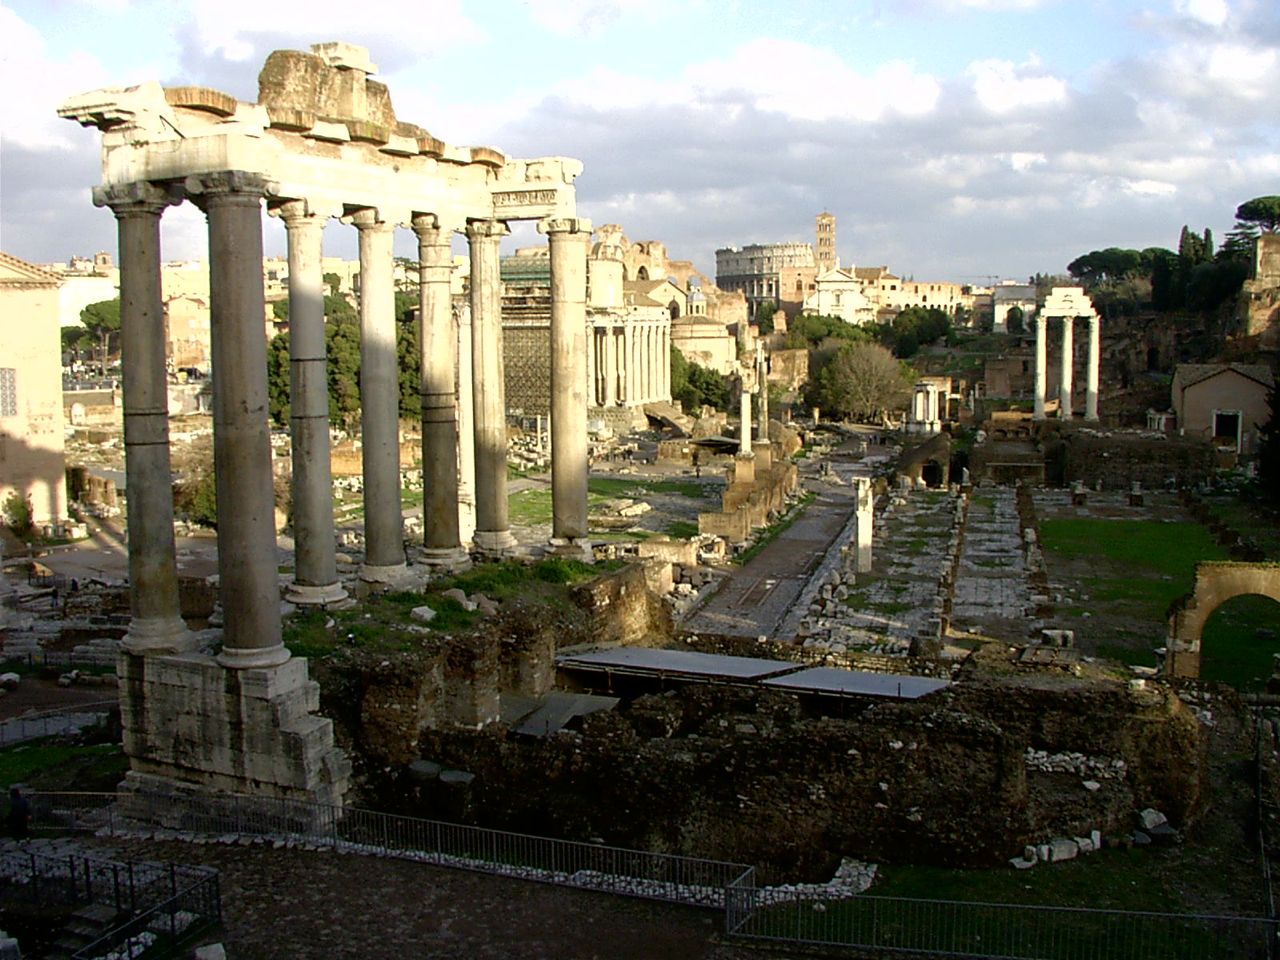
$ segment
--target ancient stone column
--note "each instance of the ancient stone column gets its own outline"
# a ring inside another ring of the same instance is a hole
[[[224,624],[220,664],[235,668],[276,667],[290,657],[281,640],[280,602],[268,416],[261,206],[265,185],[261,177],[237,171],[188,178],[187,187],[207,215],[209,236],[214,453],[218,518],[218,565]]]
[[[473,323],[473,360],[475,423],[476,513],[475,549],[483,555],[498,556],[514,547],[516,542],[509,529],[507,493],[507,448],[501,307],[501,284],[499,268],[499,247],[501,239],[508,231],[505,223],[497,221],[476,221],[466,226],[471,258],[471,300]]]
[[[330,447],[322,257],[322,239],[326,217],[311,210],[305,200],[291,200],[275,206],[272,211],[285,223],[288,244],[289,284],[290,420],[292,467],[292,506],[295,549],[295,574],[285,598],[297,605],[325,605],[343,602],[348,597],[337,576]]]
[[[1061,380],[1059,392],[1060,404],[1059,419],[1071,419],[1072,413],[1073,369],[1074,353],[1073,330],[1073,318],[1068,316],[1063,318],[1061,370]]]
[[[769,411],[767,377],[767,364],[762,346],[758,346],[757,357],[757,386],[759,393],[759,412],[757,434],[757,440],[768,442],[769,438],[768,430],[769,424]]]
[[[752,455],[751,436],[751,395],[744,378],[741,382],[740,397],[740,439],[738,456],[748,456]]]
[[[1033,420],[1045,420],[1045,399],[1047,391],[1046,371],[1047,361],[1046,351],[1047,331],[1047,318],[1042,314],[1037,314],[1035,318],[1036,337],[1035,354],[1033,413]]]
[[[458,445],[457,449],[459,540],[465,548],[472,543],[476,527],[475,486],[475,440],[473,354],[473,336],[470,303],[464,300],[456,306],[458,373],[457,403],[458,415]]]
[[[380,218],[377,210],[363,209],[348,218],[359,232],[361,355],[360,383],[365,559],[359,571],[361,579],[371,582],[389,582],[405,569],[399,452],[399,392],[394,291],[393,239],[395,224]]]
[[[458,343],[450,291],[452,270],[451,231],[441,228],[435,215],[420,215],[413,218],[413,229],[418,238],[420,286],[420,394],[422,414],[422,443],[424,542],[424,560],[431,565],[453,567],[463,565],[468,558],[460,543],[458,504],[458,436],[455,371]]]
[[[1094,421],[1099,420],[1098,409],[1100,349],[1100,330],[1101,318],[1095,315],[1088,319],[1088,354],[1085,420]]]
[[[617,364],[615,351],[616,345],[616,337],[610,320],[604,329],[600,341],[601,345],[603,378],[602,391],[602,404],[607,407],[613,405],[616,399]]]
[[[177,201],[165,190],[145,182],[95,190],[94,203],[110,206],[117,220],[120,263],[121,343],[126,482],[128,501],[128,559],[131,619],[123,647],[130,653],[167,653],[188,650],[195,645],[180,615],[173,523],[173,499],[170,460],[164,318],[160,272],[160,218],[166,206]]]
[[[629,353],[630,335],[630,330],[629,326],[624,325],[621,330],[615,332],[615,353],[617,368],[617,399],[620,404],[629,402],[631,395],[630,379],[631,373],[631,366]]]
[[[555,219],[540,223],[538,228],[548,234],[551,278],[551,370],[550,374],[551,418],[553,543],[580,541],[587,536],[587,429],[585,385],[586,260],[591,234],[590,222],[574,219]]]
[[[872,571],[872,554],[874,511],[874,498],[870,478],[858,477],[855,480],[856,490],[855,513],[855,572],[864,573]]]
[[[588,407],[598,406],[598,395],[596,391],[596,341],[594,324],[586,320],[584,332],[586,347],[586,395]]]

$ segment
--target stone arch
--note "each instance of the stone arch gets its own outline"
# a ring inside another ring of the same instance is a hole
[[[673,298],[670,302],[667,307],[670,317],[670,319],[675,320],[680,317],[680,309],[679,304],[676,299]]]
[[[636,281],[647,281],[649,278],[647,267],[642,265],[636,269]]]
[[[1195,677],[1200,676],[1201,637],[1204,626],[1213,612],[1226,601],[1243,595],[1261,595],[1280,603],[1280,563],[1205,562],[1196,565],[1194,591],[1181,598],[1170,607],[1167,649],[1165,657],[1165,673],[1170,676]]]

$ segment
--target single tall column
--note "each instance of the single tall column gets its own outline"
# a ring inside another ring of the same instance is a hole
[[[1046,371],[1047,359],[1046,353],[1047,329],[1047,318],[1042,314],[1037,314],[1035,318],[1036,330],[1033,413],[1033,420],[1045,420],[1045,399],[1047,391]]]
[[[762,345],[759,344],[757,354],[757,375],[756,380],[759,393],[759,412],[757,434],[757,439],[766,443],[769,439],[769,409],[767,375],[767,363]]]
[[[1060,404],[1059,419],[1071,419],[1072,415],[1073,372],[1074,353],[1073,330],[1073,317],[1063,317],[1061,372],[1061,380],[1059,392]]]
[[[617,366],[617,394],[619,404],[629,402],[631,394],[630,385],[631,365],[628,351],[630,340],[628,326],[624,326],[621,330],[615,332],[614,346]]]
[[[672,352],[671,337],[670,329],[668,328],[665,335],[662,361],[663,381],[664,382],[663,393],[665,399],[671,400],[671,367],[670,360]]]
[[[1098,407],[1100,350],[1100,328],[1101,318],[1095,315],[1088,319],[1088,358],[1085,420],[1094,421],[1099,420]]]
[[[505,223],[497,221],[478,221],[468,224],[467,231],[471,260],[471,299],[473,322],[473,362],[475,414],[476,514],[475,548],[483,555],[497,556],[509,550],[517,544],[509,529],[507,493],[507,449],[501,308],[501,284],[499,268],[499,240],[508,233]]]
[[[553,542],[583,541],[588,532],[587,479],[587,429],[585,385],[586,260],[591,233],[589,220],[557,219],[540,223],[538,228],[548,234],[551,278],[551,418]]]
[[[175,201],[163,190],[148,183],[95,189],[94,203],[110,206],[117,219],[120,263],[121,343],[126,480],[128,500],[128,559],[131,619],[123,645],[129,653],[169,653],[192,649],[194,642],[181,618],[175,554],[169,439],[164,323],[160,270],[160,219],[165,207]]]
[[[336,604],[348,599],[337,575],[331,468],[322,261],[322,242],[325,217],[310,210],[305,200],[291,200],[271,210],[283,220],[287,231],[289,275],[290,419],[292,466],[292,509],[295,546],[295,578],[286,591],[286,599],[299,606]]]
[[[359,571],[362,581],[388,583],[405,569],[399,454],[399,392],[395,318],[393,240],[395,223],[381,219],[375,209],[359,210],[348,219],[359,233],[361,354],[360,387],[365,550],[365,559]]]
[[[752,452],[751,439],[751,394],[747,387],[745,379],[740,382],[740,433],[739,456],[751,456]]]
[[[588,407],[598,406],[598,396],[596,392],[596,358],[595,354],[596,342],[594,327],[590,322],[584,322],[584,335],[586,346],[586,394]]]
[[[476,527],[475,474],[475,431],[473,359],[473,334],[470,303],[464,300],[456,306],[458,373],[457,403],[458,407],[458,447],[457,451],[459,538],[461,544],[466,547],[472,544]]]
[[[413,229],[418,238],[420,285],[420,393],[422,416],[422,454],[424,505],[424,560],[430,564],[449,567],[462,566],[468,558],[460,543],[458,504],[458,436],[455,371],[458,337],[453,314],[450,285],[452,272],[451,231],[441,228],[435,215],[420,215],[413,218]]]
[[[611,321],[603,330],[600,339],[600,343],[602,358],[603,382],[602,387],[602,401],[605,407],[613,405],[616,399],[617,369],[616,352],[616,338]]]
[[[188,188],[207,215],[209,234],[211,335],[215,479],[219,509],[218,548],[220,595],[224,617],[223,645],[218,662],[233,668],[275,667],[290,658],[281,638],[280,604],[268,414],[261,207],[265,184],[258,175],[234,172],[188,178]]]

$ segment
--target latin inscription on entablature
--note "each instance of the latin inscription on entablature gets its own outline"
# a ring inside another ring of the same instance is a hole
[[[540,189],[536,190],[510,191],[493,192],[492,197],[495,208],[506,208],[514,206],[531,206],[554,205],[557,201],[557,191],[553,189]]]

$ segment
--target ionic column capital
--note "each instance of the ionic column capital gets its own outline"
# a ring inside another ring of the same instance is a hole
[[[182,200],[182,189],[174,183],[162,184],[141,181],[133,183],[94,187],[92,193],[93,205],[110,207],[117,218],[129,216],[144,215],[160,216],[167,206],[180,204]]]
[[[580,218],[547,218],[537,222],[537,231],[546,235],[561,234],[584,234],[589,238],[592,231],[592,225],[590,219]]]
[[[506,222],[495,220],[474,220],[467,223],[464,231],[469,241],[474,242],[489,239],[499,240],[510,232]]]

